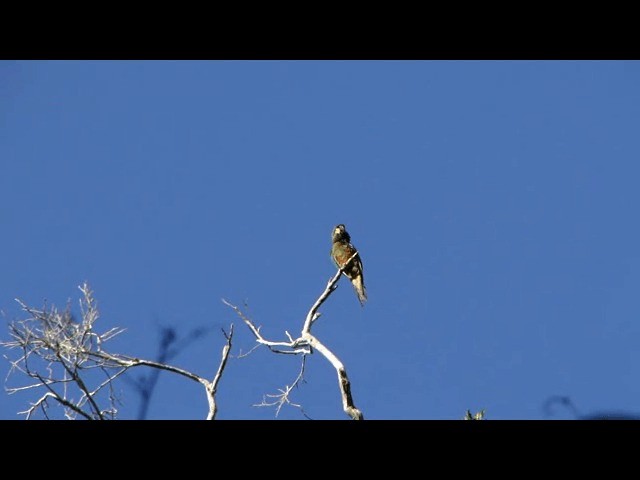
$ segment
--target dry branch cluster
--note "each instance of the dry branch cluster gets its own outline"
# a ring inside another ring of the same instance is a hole
[[[22,308],[28,315],[28,319],[12,322],[9,326],[11,340],[0,343],[3,346],[20,352],[16,358],[11,359],[7,357],[11,364],[9,375],[20,373],[30,380],[26,385],[6,388],[9,394],[34,389],[44,393],[26,410],[20,413],[30,418],[39,410],[45,418],[52,418],[49,412],[52,402],[62,405],[65,418],[106,419],[116,418],[118,401],[113,381],[132,368],[142,366],[168,371],[188,378],[201,384],[206,392],[209,404],[208,419],[214,419],[218,408],[215,399],[216,390],[229,355],[233,331],[225,335],[227,340],[217,372],[212,381],[180,368],[165,363],[150,361],[129,356],[111,353],[104,348],[107,342],[124,330],[115,328],[99,334],[94,327],[99,314],[93,293],[86,283],[79,287],[83,295],[80,301],[81,320],[77,321],[73,318],[69,304],[64,311],[58,311],[55,307],[34,309],[19,301]]]

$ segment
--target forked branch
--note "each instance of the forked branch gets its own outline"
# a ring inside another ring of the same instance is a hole
[[[311,334],[311,327],[320,316],[319,308],[337,287],[338,282],[346,267],[357,254],[356,251],[328,282],[325,288],[306,315],[300,337],[294,339],[285,331],[290,341],[271,341],[266,339],[261,335],[260,330],[238,307],[222,299],[223,303],[233,309],[240,317],[254,335],[258,344],[265,345],[275,353],[292,354],[310,354],[316,350],[328,360],[336,370],[342,401],[343,409],[348,416],[355,420],[363,420],[364,416],[354,403],[351,391],[351,387],[345,367],[336,355],[327,347]],[[297,406],[289,401],[290,387],[281,390],[281,395],[273,395],[276,401],[268,403],[263,399],[261,406],[277,406],[276,415],[285,403]]]

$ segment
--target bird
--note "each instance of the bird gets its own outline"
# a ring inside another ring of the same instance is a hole
[[[339,224],[333,228],[332,239],[331,257],[338,268],[342,268],[345,263],[355,254],[355,256],[344,270],[344,275],[349,278],[354,288],[361,306],[364,306],[364,302],[367,301],[367,296],[363,276],[363,267],[360,255],[355,247],[350,242],[351,238],[344,224]]]

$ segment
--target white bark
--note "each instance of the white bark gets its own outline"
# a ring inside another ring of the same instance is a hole
[[[320,295],[309,311],[305,319],[300,338],[294,339],[286,332],[289,342],[276,342],[265,339],[260,333],[259,328],[254,325],[252,321],[243,314],[239,308],[222,299],[222,301],[239,315],[255,336],[258,343],[266,346],[276,353],[291,354],[309,354],[316,350],[327,359],[336,370],[342,401],[343,409],[348,416],[355,420],[364,420],[363,413],[355,406],[352,395],[350,383],[344,365],[332,351],[311,334],[311,329],[314,323],[320,316],[319,308],[337,287],[337,283],[341,277],[344,270],[343,265],[329,281],[325,289]],[[281,391],[281,401],[267,404],[263,401],[263,406],[270,405],[278,405],[278,409],[284,403],[290,403],[288,397],[291,387]],[[357,251],[344,265],[346,266],[357,255]]]
[[[83,294],[80,304],[82,318],[77,323],[72,317],[69,309],[60,312],[54,308],[39,310],[31,308],[19,301],[22,309],[31,315],[28,319],[11,323],[9,329],[12,340],[0,343],[3,347],[21,349],[21,355],[15,360],[10,360],[11,366],[10,373],[18,372],[29,378],[33,383],[23,386],[7,388],[9,394],[40,387],[46,392],[26,410],[20,413],[29,418],[39,409],[47,419],[48,402],[53,400],[63,407],[67,418],[104,419],[116,417],[116,411],[112,387],[113,380],[131,368],[143,366],[168,371],[198,382],[203,386],[207,396],[209,407],[206,419],[214,419],[217,412],[215,397],[220,380],[229,356],[233,331],[232,324],[229,335],[225,334],[227,342],[222,351],[222,358],[214,378],[210,381],[196,374],[169,364],[109,353],[103,348],[106,342],[123,330],[114,328],[101,334],[95,332],[94,325],[99,315],[93,295],[86,283],[79,287]],[[110,404],[106,409],[99,405],[98,394],[105,388],[110,388]],[[98,382],[87,381],[87,373],[97,368],[105,374],[105,379]]]

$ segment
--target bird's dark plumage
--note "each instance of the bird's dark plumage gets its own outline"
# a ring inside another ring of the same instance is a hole
[[[333,229],[331,256],[338,268],[340,268],[358,251],[350,242],[350,236],[347,231],[344,224],[339,224]],[[343,273],[350,279],[362,307],[367,299],[366,290],[363,278],[363,268],[361,258],[358,252],[345,269]]]

